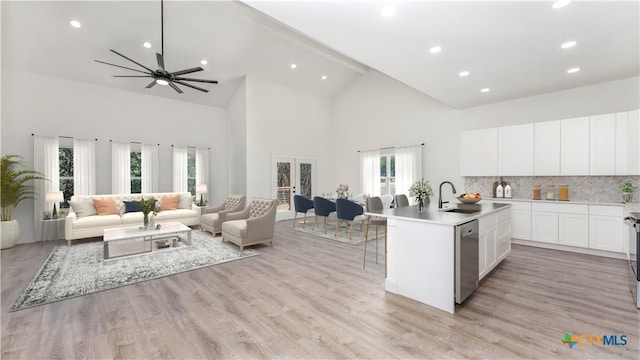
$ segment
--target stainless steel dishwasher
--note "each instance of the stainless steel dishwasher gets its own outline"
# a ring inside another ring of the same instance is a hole
[[[455,302],[461,304],[478,287],[479,279],[479,235],[478,220],[474,220],[455,227]]]

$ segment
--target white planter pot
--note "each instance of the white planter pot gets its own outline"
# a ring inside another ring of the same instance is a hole
[[[15,220],[11,220],[9,221],[4,221],[0,222],[1,226],[0,231],[0,249],[7,249],[15,246],[18,240],[20,234],[20,230],[19,223]]]

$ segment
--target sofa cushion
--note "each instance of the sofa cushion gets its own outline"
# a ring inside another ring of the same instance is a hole
[[[222,224],[222,228],[223,232],[238,238],[245,239],[247,238],[247,221],[243,219],[244,220],[237,220],[227,221]]]
[[[131,201],[124,201],[125,207],[125,213],[137,212],[141,212],[142,210],[139,204],[135,202]]]
[[[191,209],[191,206],[193,202],[193,197],[189,195],[181,195],[177,206],[178,209]]]
[[[85,229],[96,228],[121,225],[122,221],[120,215],[112,214],[110,215],[96,216],[90,216],[77,219],[73,224],[73,229]]]
[[[112,198],[98,199],[94,198],[93,201],[95,207],[98,215],[110,215],[114,214],[118,215],[120,214],[113,199]]]
[[[169,221],[177,219],[189,218],[193,218],[196,216],[196,212],[194,210],[180,209],[174,210],[167,210],[159,212],[155,217],[155,221]]]
[[[163,196],[160,210],[162,211],[167,210],[176,210],[177,208],[178,203],[180,199],[180,195],[177,195],[173,196]]]
[[[204,224],[214,228],[218,226],[219,220],[219,214],[217,213],[207,213],[209,214],[202,215],[200,219],[201,224]]]
[[[97,211],[92,200],[90,199],[85,199],[81,200],[74,200],[69,202],[73,210],[77,214],[78,219],[84,217],[88,216],[97,215]]]
[[[122,224],[125,225],[142,225],[143,223],[143,213],[140,211],[136,212],[129,212],[122,215]]]

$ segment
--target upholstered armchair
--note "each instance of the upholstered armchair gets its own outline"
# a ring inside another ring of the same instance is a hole
[[[350,200],[338,198],[336,201],[336,214],[337,218],[336,225],[336,236],[339,231],[340,227],[341,221],[346,221],[349,225],[349,239],[352,239],[353,227],[353,222],[360,222],[361,224],[367,219],[363,214],[363,207],[360,205]]]
[[[326,234],[327,230],[328,218],[331,214],[336,212],[336,205],[334,202],[319,196],[315,196],[313,200],[314,204],[315,218],[314,227],[314,231],[316,227],[318,222],[318,218],[322,217],[324,222],[324,233]]]
[[[203,214],[200,218],[200,227],[202,230],[211,232],[214,236],[221,233],[221,226],[227,219],[227,215],[230,213],[234,213],[242,210],[245,205],[245,196],[233,194],[228,196],[226,200],[221,204],[217,206],[203,209]]]
[[[297,221],[297,217],[298,213],[304,213],[304,219],[303,228],[306,223],[307,212],[314,209],[314,204],[312,200],[300,195],[295,195],[294,198],[295,215],[293,225],[294,228]]]
[[[222,240],[230,242],[239,246],[241,251],[247,246],[268,242],[273,246],[273,240],[277,207],[277,201],[273,199],[253,198],[248,207],[241,211],[227,214],[227,221],[222,224]]]

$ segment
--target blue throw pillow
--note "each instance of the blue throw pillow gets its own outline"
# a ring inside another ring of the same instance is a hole
[[[131,201],[124,201],[125,207],[125,213],[134,212],[141,212],[142,210],[139,205],[139,204],[136,203]]]

